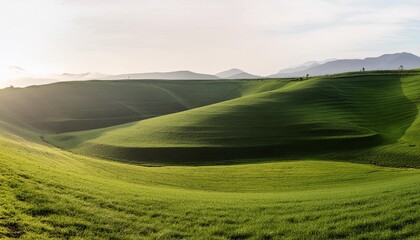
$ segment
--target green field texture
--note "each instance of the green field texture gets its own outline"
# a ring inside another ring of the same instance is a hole
[[[351,73],[311,78],[307,80],[287,79],[240,81],[100,81],[61,83],[21,89],[0,89],[0,239],[299,239],[420,239],[420,117],[420,71],[382,71],[377,72]],[[135,109],[134,117],[126,112],[128,108]]]
[[[114,81],[63,82],[40,86],[33,86],[25,88],[11,88],[0,90],[0,121],[11,122],[16,125],[38,132],[58,133],[91,129],[116,125],[187,110],[259,92],[271,90],[287,84],[287,80],[283,81],[273,80],[258,81],[241,80],[183,81],[161,80],[119,80]]]
[[[368,239],[418,239],[420,235],[420,173],[419,169],[389,168],[360,164],[310,160],[270,162],[265,163],[213,166],[171,166],[149,167],[132,165],[81,156],[27,140],[31,138],[30,132],[20,136],[7,127],[1,127],[0,140],[0,238],[43,239],[214,239],[323,239],[331,238]]]
[[[380,165],[420,167],[420,121],[418,113],[420,105],[420,74],[414,70],[404,73],[388,71],[383,73],[379,72],[345,74],[313,78],[302,81],[284,81],[274,89],[262,92],[256,90],[251,94],[226,101],[177,113],[136,122],[100,129],[46,136],[46,140],[56,146],[83,154],[119,160],[147,163],[171,162],[176,163],[195,162],[200,159],[211,162],[222,159],[240,159],[264,157],[304,158],[311,157],[354,160],[360,162],[373,162]]]

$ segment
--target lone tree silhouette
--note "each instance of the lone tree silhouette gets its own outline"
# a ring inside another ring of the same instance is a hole
[[[402,75],[403,75],[403,71],[404,69],[403,65],[400,65],[399,70],[400,71],[399,74]]]

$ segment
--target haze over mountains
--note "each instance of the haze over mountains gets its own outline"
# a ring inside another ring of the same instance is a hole
[[[75,74],[69,73],[55,74],[39,77],[21,77],[4,81],[0,88],[12,85],[16,87],[24,87],[32,85],[37,85],[46,84],[54,82],[69,81],[101,80],[154,79],[181,80],[202,80],[225,79],[247,79],[270,78],[302,77],[307,75],[314,76],[346,72],[359,71],[364,67],[366,71],[373,70],[393,70],[398,69],[401,65],[406,69],[420,68],[420,57],[410,53],[402,52],[404,53],[387,54],[377,57],[373,57],[362,59],[329,59],[322,61],[312,61],[293,67],[280,70],[278,73],[266,76],[259,76],[244,71],[240,69],[234,68],[215,74],[207,74],[194,72],[185,70],[181,71],[163,72],[139,73],[133,73],[113,75],[98,73],[87,73]]]
[[[217,77],[224,79],[250,79],[261,78],[261,76],[254,75],[246,72],[242,70],[236,68],[232,68],[232,69],[227,70],[216,74]]]
[[[203,80],[218,79],[218,77],[213,75],[197,73],[189,71],[176,71],[172,72],[164,72],[142,73],[135,73],[116,75],[109,76],[104,78],[104,80],[109,80],[130,79],[158,79],[179,80]]]
[[[323,64],[319,64],[311,65],[306,68],[301,68],[296,71],[288,72],[281,71],[276,74],[268,76],[270,78],[299,77],[305,76],[307,74],[314,76],[347,72],[359,71],[364,68],[366,71],[373,70],[393,70],[397,69],[402,65],[406,69],[420,68],[420,57],[413,54],[403,52],[405,53],[387,54],[377,57],[361,59],[347,59],[330,61]]]
[[[313,67],[326,63],[331,61],[338,60],[336,59],[326,59],[328,60],[320,61],[310,61],[296,66],[284,69],[279,71],[279,73],[290,73],[297,72]]]

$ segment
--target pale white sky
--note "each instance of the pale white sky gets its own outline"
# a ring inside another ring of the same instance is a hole
[[[420,55],[420,0],[374,0],[370,1],[352,0],[296,0],[290,1],[268,0],[145,0],[0,0],[0,79],[24,75],[28,73],[35,74],[70,72],[74,73],[87,72],[119,73],[185,70],[207,73],[214,73],[236,67],[255,74],[266,75],[274,73],[283,68],[311,60],[321,60],[329,58],[358,58],[405,51]]]

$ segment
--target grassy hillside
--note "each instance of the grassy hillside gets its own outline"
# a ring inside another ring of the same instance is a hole
[[[129,165],[84,157],[26,140],[17,135],[12,128],[0,126],[0,238],[47,239],[175,239],[183,238],[200,239],[325,239],[329,238],[370,239],[418,239],[420,235],[420,171],[413,169],[398,169],[348,163],[313,161],[286,161],[282,162],[225,166],[175,167],[148,167]],[[27,132],[23,136],[30,139],[33,135]]]
[[[0,90],[0,210],[0,239],[18,238],[25,239],[420,239],[420,195],[419,144],[420,74],[412,70],[401,75],[397,72],[377,72],[344,74],[301,81],[269,80],[258,81],[198,82],[179,83],[166,81],[149,82],[144,81],[65,83],[22,89]],[[123,104],[138,112],[137,118],[151,112],[161,115],[177,110],[181,112],[107,128],[61,134],[45,134],[81,128],[96,128],[105,123],[111,125],[118,116],[127,121]],[[80,155],[65,150],[106,158],[147,163],[143,165],[133,165]],[[400,168],[351,163],[345,161],[381,164]],[[233,158],[236,165],[216,165]],[[48,145],[45,141],[61,146],[64,150]],[[89,118],[95,125],[84,124]],[[184,166],[163,165],[176,163]]]
[[[56,133],[85,130],[115,125],[168,114],[186,110],[235,98],[256,92],[270,90],[283,85],[287,82],[275,80],[255,81],[215,80],[209,81],[185,81],[145,80],[137,81],[133,80],[127,81],[98,81],[57,83],[43,86],[35,86],[21,89],[17,88],[12,88],[0,90],[0,121],[5,121],[34,131]]]
[[[121,160],[145,162],[193,162],[262,157],[293,157],[305,158],[309,156],[332,159],[343,159],[397,166],[420,166],[420,143],[418,138],[419,124],[418,109],[420,105],[420,75],[417,71],[399,72],[381,72],[356,73],[314,78],[309,80],[289,82],[270,91],[259,92],[231,100],[178,113],[114,127],[47,137],[47,141],[63,148],[85,154]],[[373,157],[379,151],[381,156]]]

